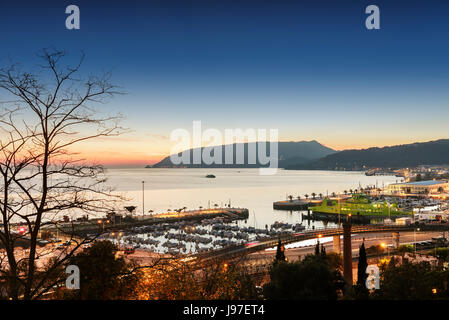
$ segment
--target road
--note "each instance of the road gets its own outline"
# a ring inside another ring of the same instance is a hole
[[[393,243],[392,233],[373,233],[369,234],[352,235],[352,256],[357,258],[360,245],[365,238],[365,248],[383,243],[385,243],[391,247]],[[249,254],[247,258],[248,264],[254,266],[259,265],[261,266],[267,263],[271,263],[275,256],[277,250],[265,250]],[[312,254],[316,251],[314,245],[306,247],[286,249],[285,254],[288,261],[295,261],[299,259],[299,257],[303,258],[306,254]],[[433,238],[441,237],[444,232],[416,232],[416,242],[431,240]],[[401,232],[399,240],[400,244],[412,244],[415,240],[415,236],[413,232]],[[323,244],[327,252],[333,252],[333,241]]]

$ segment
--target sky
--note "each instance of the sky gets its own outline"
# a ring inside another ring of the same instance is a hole
[[[235,128],[278,129],[280,141],[315,140],[337,150],[391,145],[448,138],[447,120],[449,116],[449,18],[449,2],[431,0],[425,1],[334,0],[274,1],[219,0],[197,1],[140,1],[136,0],[120,1],[17,1],[0,1],[0,68],[13,60],[30,67],[38,63],[34,53],[43,48],[52,47],[67,50],[70,58],[76,59],[82,51],[87,55],[81,71],[94,74],[108,70],[113,74],[112,80],[126,92],[100,107],[106,112],[121,112],[126,117],[122,124],[131,131],[119,137],[101,139],[80,145],[78,150],[87,158],[109,165],[142,165],[156,162],[169,154],[174,142],[169,139],[171,132],[179,127],[191,131],[193,121],[201,120],[203,129],[214,128],[222,131]],[[372,3],[380,7],[380,30],[368,30],[365,26],[365,8]],[[80,7],[80,30],[65,29],[65,8],[72,3]]]

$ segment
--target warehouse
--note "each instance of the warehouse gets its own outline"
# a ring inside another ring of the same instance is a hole
[[[389,195],[406,196],[421,195],[436,194],[445,193],[449,192],[449,182],[444,180],[430,180],[426,181],[421,181],[405,183],[396,183],[388,185],[384,193]]]

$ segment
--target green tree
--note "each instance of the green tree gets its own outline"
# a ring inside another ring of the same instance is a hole
[[[253,300],[258,298],[258,293],[255,285],[252,279],[245,269],[238,265],[232,265],[225,269],[218,269],[213,266],[205,270],[205,276],[202,280],[200,286],[202,295],[201,299],[222,300],[246,300],[250,299]]]
[[[307,255],[304,260],[291,263],[286,263],[274,264],[270,272],[270,282],[264,285],[264,295],[266,299],[283,300],[337,300],[340,291],[344,289],[344,279],[339,271],[330,267],[329,260],[324,256]]]
[[[337,270],[342,271],[342,256],[339,254],[335,252],[329,252],[331,253],[326,253],[325,258],[331,268]]]
[[[436,258],[441,262],[445,262],[448,260],[449,256],[449,248],[445,247],[439,247],[441,248],[436,248],[435,253]]]
[[[80,273],[80,289],[73,292],[68,292],[66,297],[69,298],[88,300],[134,299],[134,289],[139,281],[141,275],[139,271],[135,271],[135,265],[125,262],[123,258],[116,258],[117,247],[112,243],[108,241],[97,241],[89,248],[71,258],[69,264],[78,266]]]
[[[442,270],[441,268],[433,267],[427,262],[415,263],[410,263],[407,259],[403,259],[403,263],[399,265],[398,263],[394,262],[381,266],[381,270],[380,289],[375,291],[374,297],[382,299],[393,300],[427,300],[447,296],[448,292],[446,286],[448,278],[447,271]]]
[[[147,300],[218,300],[222,299],[227,300],[254,300],[259,298],[259,294],[253,281],[246,269],[239,264],[230,264],[220,260],[214,261],[200,270],[189,264],[178,260],[171,260],[154,268],[148,270],[146,281],[142,281],[138,284],[139,298]]]
[[[403,257],[406,252],[414,252],[414,246],[409,244],[403,244],[398,247],[398,251]]]

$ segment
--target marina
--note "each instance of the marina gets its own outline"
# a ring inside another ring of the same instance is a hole
[[[100,233],[100,239],[112,241],[125,251],[138,250],[164,254],[182,255],[213,251],[266,240],[279,237],[286,237],[304,231],[324,230],[340,226],[350,217],[353,224],[380,224],[386,219],[394,220],[399,217],[412,215],[412,210],[422,210],[421,216],[431,208],[435,210],[444,210],[442,201],[434,199],[406,199],[376,194],[371,194],[373,189],[369,184],[363,189],[361,183],[352,190],[350,182],[359,179],[368,179],[372,186],[375,178],[358,173],[322,172],[326,180],[332,182],[333,176],[338,179],[347,178],[348,184],[338,186],[338,189],[330,189],[324,180],[321,186],[310,189],[302,195],[296,197],[285,195],[286,200],[276,200],[271,202],[271,209],[269,200],[274,197],[271,191],[260,194],[261,190],[255,186],[256,198],[268,200],[248,202],[249,198],[241,199],[234,193],[229,195],[228,183],[240,185],[246,183],[241,176],[252,177],[254,171],[250,169],[234,171],[227,169],[216,170],[220,179],[224,177],[228,182],[217,183],[213,180],[204,179],[205,171],[201,169],[177,169],[182,173],[188,173],[191,180],[198,179],[198,183],[210,185],[208,189],[198,188],[201,195],[211,199],[216,190],[230,198],[222,201],[207,200],[203,206],[197,204],[198,209],[190,209],[184,204],[157,212],[154,204],[158,199],[158,185],[147,182],[146,198],[141,193],[141,199],[146,201],[147,215],[142,212],[136,201],[132,202],[116,214],[84,220],[58,223],[58,230],[62,233],[74,227],[80,235]],[[258,176],[257,179],[266,179],[267,189],[272,182],[285,180],[281,190],[285,193],[293,181],[281,171],[277,176],[267,178]],[[183,199],[183,189],[176,189],[177,195],[167,201]],[[157,174],[163,168],[149,171],[154,180],[158,181]],[[246,204],[245,209],[230,205],[231,203]],[[307,172],[300,172],[297,180],[303,180]],[[316,185],[316,177],[307,184]],[[139,200],[139,192],[134,192],[135,199]],[[242,188],[248,191],[252,189],[250,185]],[[295,183],[296,189],[305,187]],[[365,193],[354,193],[359,188]],[[395,177],[384,176],[381,178],[394,179]],[[191,203],[187,203],[188,207],[195,206]],[[186,184],[191,190],[191,182]],[[51,231],[51,225],[45,229]],[[324,191],[318,193],[310,190]]]
[[[185,221],[181,222],[156,224],[148,226],[135,227],[130,230],[115,232],[110,232],[101,236],[101,239],[109,240],[115,243],[120,247],[147,250],[159,253],[185,254],[196,253],[218,249],[249,242],[262,240],[273,237],[280,236],[284,236],[305,230],[306,227],[298,223],[294,225],[286,223],[277,222],[263,229],[257,229],[253,227],[240,227],[234,223],[225,222],[222,218],[204,219],[199,223],[193,223]]]

